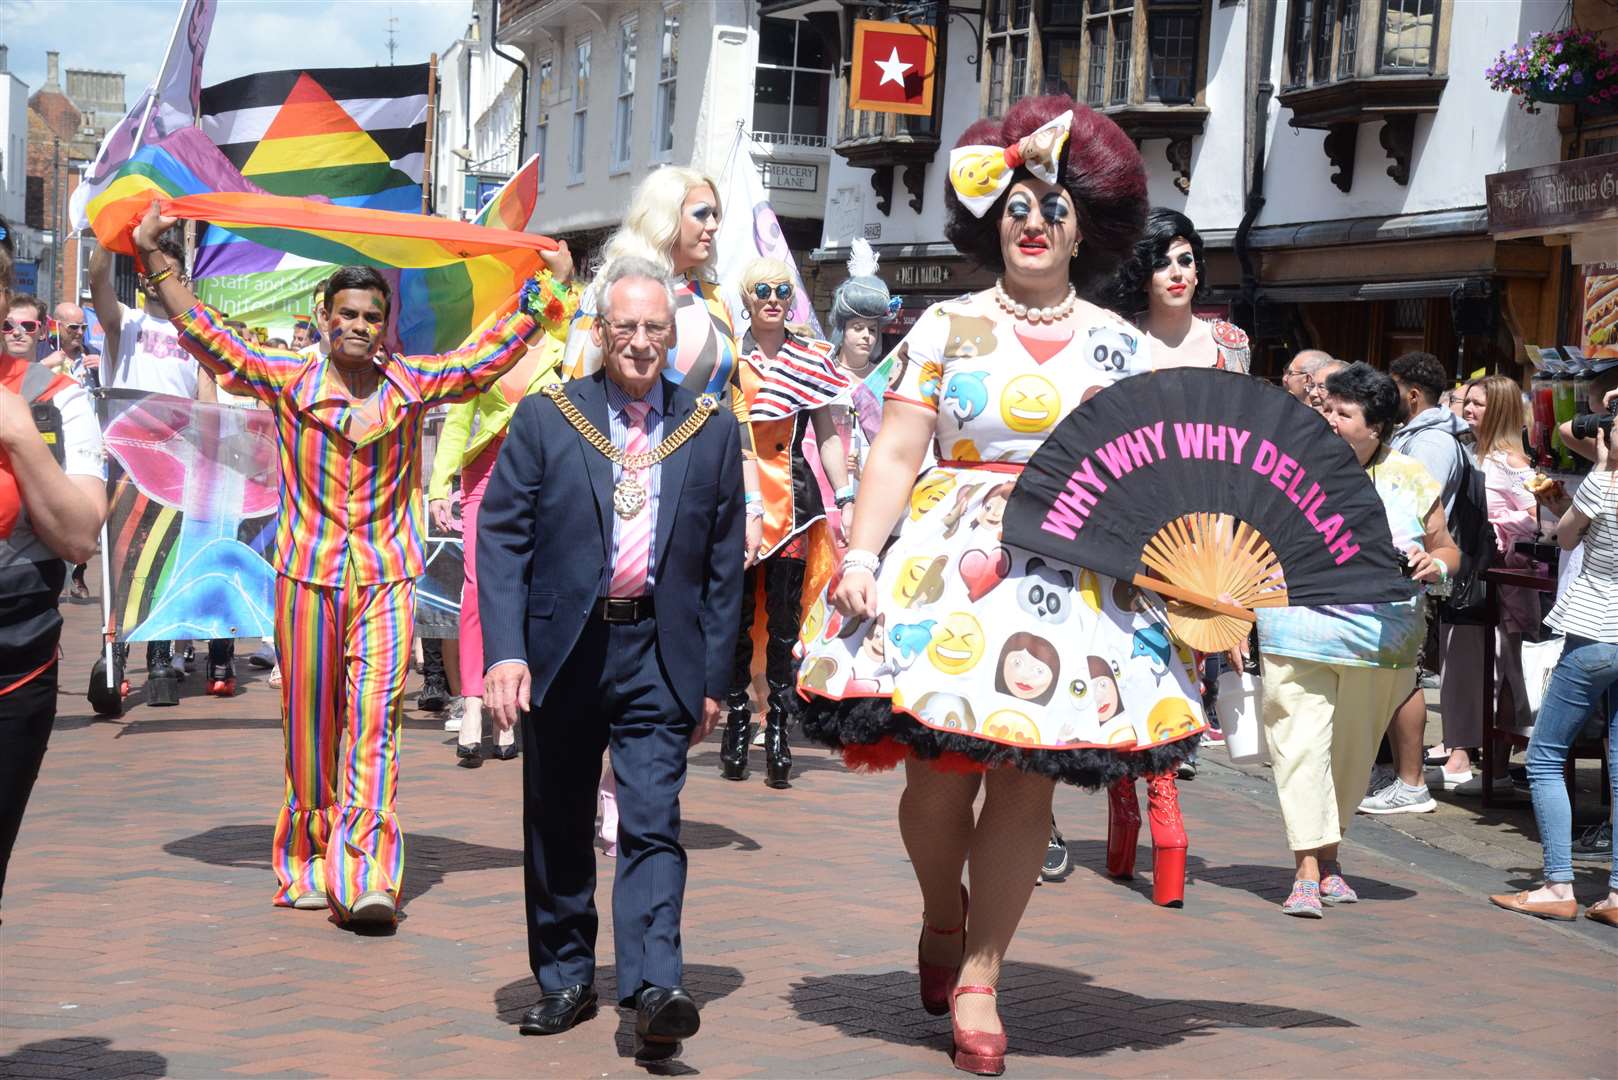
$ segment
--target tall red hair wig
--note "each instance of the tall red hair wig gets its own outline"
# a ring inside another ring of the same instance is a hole
[[[1111,274],[1120,261],[1131,253],[1143,230],[1149,205],[1144,164],[1132,140],[1112,120],[1068,97],[1055,95],[1023,98],[1001,120],[983,119],[966,128],[956,145],[1009,146],[1067,110],[1073,111],[1073,124],[1058,180],[1073,200],[1082,243],[1070,266],[1069,279],[1082,291]],[[946,237],[961,253],[984,268],[999,272],[1005,269],[998,231],[1006,198],[1005,194],[979,219],[961,203],[945,177]],[[1020,166],[1014,175],[1014,182],[1032,175]]]

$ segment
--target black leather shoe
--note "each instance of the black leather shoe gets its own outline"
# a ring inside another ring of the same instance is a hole
[[[597,1010],[598,995],[592,987],[580,983],[558,991],[546,992],[535,1005],[525,1012],[519,1026],[520,1034],[537,1036],[561,1034],[594,1016]]]
[[[686,990],[677,986],[671,988],[648,986],[638,994],[637,1007],[635,1058],[644,1061],[666,1060],[679,1054],[682,1040],[696,1034],[700,1026],[700,1016],[698,1006]]]
[[[457,743],[456,748],[457,765],[464,768],[479,768],[483,761],[481,744],[467,744]]]

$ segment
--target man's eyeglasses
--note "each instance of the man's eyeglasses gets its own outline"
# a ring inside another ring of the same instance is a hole
[[[639,331],[643,331],[649,341],[659,342],[667,338],[672,328],[670,324],[661,322],[637,322],[619,321],[606,324],[613,338],[620,341],[632,340]]]
[[[0,325],[0,331],[7,333],[13,333],[20,329],[23,333],[32,334],[37,332],[42,324],[37,320],[17,320],[5,319]]]
[[[773,286],[763,282],[755,284],[753,288],[755,298],[762,301],[770,298],[772,291],[776,298],[783,301],[791,297],[793,293],[793,286],[789,283],[780,283]]]

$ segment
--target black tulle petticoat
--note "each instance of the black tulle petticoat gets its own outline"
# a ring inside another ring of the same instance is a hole
[[[1008,766],[1088,789],[1100,789],[1119,779],[1132,779],[1174,771],[1180,763],[1194,756],[1201,735],[1141,750],[1112,750],[1095,747],[1064,749],[1022,748],[973,736],[935,730],[892,708],[891,699],[884,697],[860,697],[842,701],[813,693],[800,703],[803,732],[809,739],[841,752],[847,766],[860,771],[882,771],[895,768],[908,756],[927,761],[944,771],[975,773]]]

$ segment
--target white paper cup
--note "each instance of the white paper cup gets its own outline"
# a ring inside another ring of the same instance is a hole
[[[1218,677],[1216,709],[1228,753],[1233,763],[1248,764],[1269,762],[1269,754],[1261,719],[1262,683],[1259,677],[1242,672],[1228,671]]]

